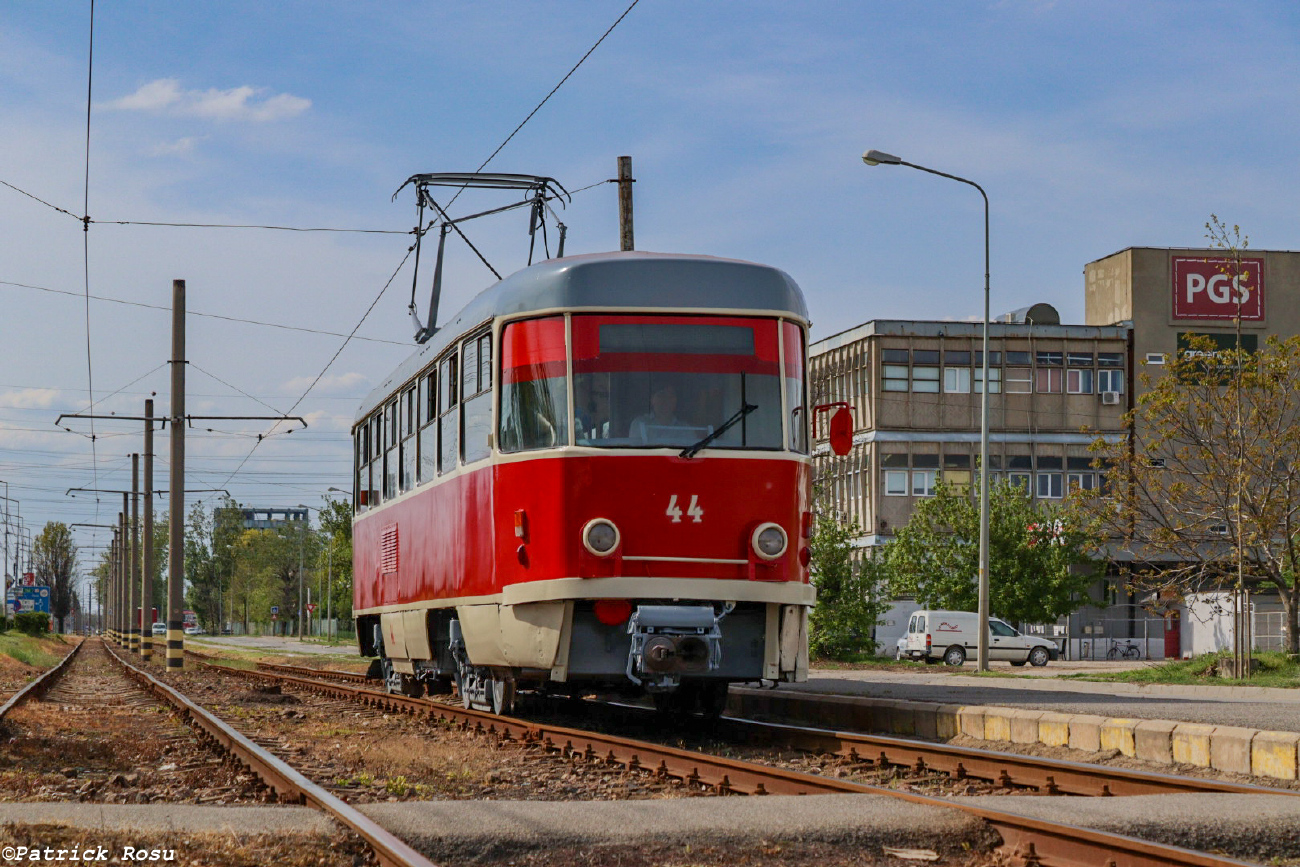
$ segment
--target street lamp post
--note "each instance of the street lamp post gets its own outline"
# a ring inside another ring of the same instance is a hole
[[[984,202],[984,301],[981,363],[982,375],[981,389],[980,480],[980,526],[978,580],[978,615],[981,626],[977,634],[977,670],[988,671],[989,569],[989,498],[988,475],[989,451],[989,333],[990,327],[989,204],[987,195],[981,186],[965,178],[906,162],[896,156],[869,149],[862,158],[867,165],[901,165],[957,181],[973,187],[981,194]]]

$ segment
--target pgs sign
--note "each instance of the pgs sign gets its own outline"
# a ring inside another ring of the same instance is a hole
[[[1172,307],[1174,319],[1232,321],[1240,313],[1243,321],[1264,321],[1263,259],[1243,257],[1238,264],[1227,258],[1177,258],[1172,259],[1173,289]]]

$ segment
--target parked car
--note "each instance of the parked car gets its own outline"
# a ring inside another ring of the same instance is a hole
[[[154,622],[151,626],[151,632],[152,636],[166,636],[167,630],[166,622]]]
[[[940,661],[952,666],[962,665],[968,657],[976,655],[978,639],[978,614],[971,612],[932,610],[914,611],[909,621],[904,656],[934,664]],[[1054,642],[1033,636],[1024,635],[1000,619],[989,617],[989,661],[1008,661],[1015,667],[1028,663],[1037,667],[1046,665],[1049,660],[1059,658],[1059,649]]]
[[[201,635],[206,634],[205,630],[200,626],[193,626],[185,627],[184,634],[189,635]]]
[[[908,657],[907,648],[908,636],[905,634],[897,640],[894,655],[894,660],[902,660]]]

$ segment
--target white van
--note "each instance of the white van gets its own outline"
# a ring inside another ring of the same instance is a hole
[[[977,655],[977,632],[978,614],[971,612],[932,610],[919,610],[912,613],[908,624],[905,657],[936,665],[941,660],[947,665],[958,666]],[[1042,666],[1059,657],[1059,649],[1055,643],[1038,637],[1023,635],[1002,620],[989,618],[989,661],[1009,661],[1014,666],[1032,665]]]

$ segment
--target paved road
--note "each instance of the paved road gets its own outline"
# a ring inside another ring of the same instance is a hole
[[[1300,690],[1221,686],[1144,685],[1063,680],[1050,676],[1076,669],[1075,665],[1059,666],[1053,663],[1030,678],[991,678],[947,673],[919,667],[900,670],[837,671],[813,669],[806,684],[780,686],[784,689],[971,705],[990,705],[1117,717],[1163,719],[1286,731],[1300,731]]]

